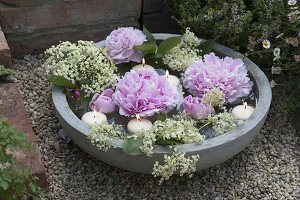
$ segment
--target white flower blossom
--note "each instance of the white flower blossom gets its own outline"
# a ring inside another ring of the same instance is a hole
[[[217,135],[221,135],[226,133],[236,128],[237,124],[237,118],[231,113],[227,112],[226,108],[225,110],[224,108],[224,112],[222,112],[211,117],[210,120],[211,120],[213,125],[212,128],[215,132]]]
[[[273,61],[280,59],[280,51],[281,53],[280,47],[279,49],[278,47],[274,49],[273,54],[274,56]]]
[[[288,5],[293,6],[297,4],[297,0],[288,0]]]
[[[168,53],[164,55],[163,59],[163,63],[167,65],[168,65],[168,67],[174,70],[181,71],[185,71],[192,62],[196,60],[201,58],[199,55],[200,51],[195,48],[200,45],[200,40],[195,36],[193,32],[191,32],[189,28],[187,28],[185,33],[182,37],[182,40],[180,44],[179,44],[168,52]]]
[[[276,86],[278,84],[273,80],[271,80],[270,83],[270,87],[272,88]]]
[[[179,172],[180,176],[183,176],[184,174],[188,174],[190,178],[196,170],[196,165],[199,159],[199,155],[194,155],[190,157],[185,158],[185,153],[181,153],[173,152],[172,156],[164,155],[164,164],[160,166],[159,162],[156,162],[153,168],[153,170],[152,174],[156,177],[160,177],[160,179],[159,184],[160,184],[164,181],[169,179],[175,172]]]
[[[78,41],[78,43],[72,43],[68,41],[60,43],[58,46],[53,46],[44,52],[49,56],[43,66],[44,66],[48,75],[54,75],[61,76],[67,79],[75,84],[79,84],[84,93],[89,96],[97,92],[101,92],[102,91],[116,82],[116,76],[115,73],[117,68],[111,60],[107,58],[106,51],[104,48],[97,48],[93,42],[85,41]]]
[[[269,49],[271,46],[271,44],[269,40],[265,39],[266,40],[263,40],[262,44],[265,49]]]
[[[92,144],[97,146],[97,148],[103,151],[107,151],[112,145],[111,142],[112,138],[117,137],[122,135],[121,128],[121,126],[115,125],[110,125],[106,123],[101,123],[93,126],[91,130],[88,132],[87,136],[91,141]]]

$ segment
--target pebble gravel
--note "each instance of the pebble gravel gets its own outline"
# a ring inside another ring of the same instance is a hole
[[[51,88],[47,81],[42,67],[43,55],[26,55],[23,59],[14,60],[15,77],[24,99],[26,108],[30,117],[37,141],[43,157],[49,184],[49,189],[46,193],[44,199],[66,200],[89,199],[93,200],[102,199],[108,200],[113,199],[136,199],[140,200],[147,199],[211,199],[215,200],[228,199],[282,199],[286,200],[293,199],[300,199],[300,176],[299,172],[300,160],[299,135],[291,125],[286,113],[281,106],[286,103],[284,98],[280,96],[280,91],[273,91],[275,96],[266,122],[257,138],[245,150],[226,162],[215,167],[202,171],[191,178],[185,177],[174,177],[159,186],[158,180],[150,175],[136,174],[112,167],[95,159],[84,152],[71,142],[67,144],[58,134],[60,126],[53,109],[51,99]]]

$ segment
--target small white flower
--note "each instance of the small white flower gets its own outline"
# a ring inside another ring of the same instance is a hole
[[[270,83],[270,87],[272,88],[276,86],[278,84],[273,80],[271,80]]]
[[[277,75],[281,73],[282,70],[281,67],[276,67],[272,66],[271,71],[272,74],[277,74]]]
[[[279,49],[278,47],[274,49],[273,53],[274,57],[273,61],[280,59],[280,47]]]
[[[262,43],[262,44],[265,49],[269,49],[271,46],[271,44],[269,40],[268,39],[264,39]]]
[[[297,4],[297,0],[289,0],[288,3],[288,5],[293,6]]]

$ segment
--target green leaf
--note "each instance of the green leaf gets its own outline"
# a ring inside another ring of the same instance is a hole
[[[80,99],[79,97],[79,102],[82,113],[84,113],[88,112],[88,107],[90,100],[89,98],[83,97],[86,95],[82,94],[81,95]]]
[[[3,180],[0,182],[0,186],[4,189],[2,190],[7,190],[9,186],[9,183],[4,180]]]
[[[125,63],[118,66],[118,71],[121,76],[122,76],[127,72],[128,72],[132,69],[133,65],[132,67],[131,63]]]
[[[124,140],[124,143],[123,150],[126,154],[133,155],[140,155],[142,153],[140,149],[140,145],[141,147],[143,143],[142,139],[128,138]]]
[[[12,69],[6,68],[2,65],[0,65],[0,76],[5,76],[9,75],[14,72]]]
[[[76,89],[76,85],[74,84],[70,81],[64,77],[55,75],[52,75],[48,77],[48,81],[49,81],[53,84],[59,86],[61,86],[74,89],[75,87]]]
[[[202,50],[203,55],[207,54],[211,52],[215,43],[215,39],[210,39],[208,40],[207,40],[201,43],[198,47],[199,50]]]
[[[163,114],[160,114],[157,116],[157,120],[161,121],[165,121],[167,118],[167,114],[165,113],[161,113]]]
[[[157,49],[157,45],[153,44],[144,44],[140,45],[136,45],[135,44],[134,49],[137,50],[147,53],[155,53]]]
[[[183,36],[180,36],[176,37],[172,37],[162,41],[159,46],[157,52],[161,54],[165,54],[170,50],[176,46],[181,42],[181,37]]]
[[[157,47],[156,41],[152,33],[144,26],[143,27],[143,33],[146,35],[147,43],[156,45]]]

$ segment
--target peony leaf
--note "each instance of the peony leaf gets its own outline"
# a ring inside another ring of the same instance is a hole
[[[134,65],[131,63],[124,63],[118,66],[118,71],[121,76],[123,76],[125,73],[130,71]]]
[[[142,139],[128,138],[124,140],[123,150],[126,154],[133,155],[140,155],[142,153],[140,149],[140,146],[144,145],[143,144],[143,143]]]
[[[143,33],[146,35],[147,43],[156,45],[157,47],[156,41],[152,33],[144,26],[143,27]]]
[[[81,111],[84,115],[84,113],[88,112],[90,99],[85,97],[83,94],[84,93],[82,93],[79,99],[80,109],[81,107]]]
[[[135,44],[134,49],[137,50],[147,53],[155,53],[157,49],[157,45],[153,44],[144,44],[140,45],[136,45]]]
[[[161,121],[165,121],[167,118],[167,114],[166,113],[162,113],[157,116],[157,120]]]
[[[181,37],[183,36],[180,36],[176,37],[172,37],[162,41],[159,46],[157,52],[161,54],[165,54],[170,50],[176,46],[181,42]]]
[[[61,86],[74,89],[75,87],[76,89],[76,85],[74,84],[70,81],[64,77],[55,75],[51,75],[48,77],[48,81],[49,81],[53,84],[59,86]]]
[[[203,55],[207,54],[211,52],[215,43],[215,39],[208,39],[210,40],[206,40],[199,45],[198,48],[200,50],[202,50]]]

